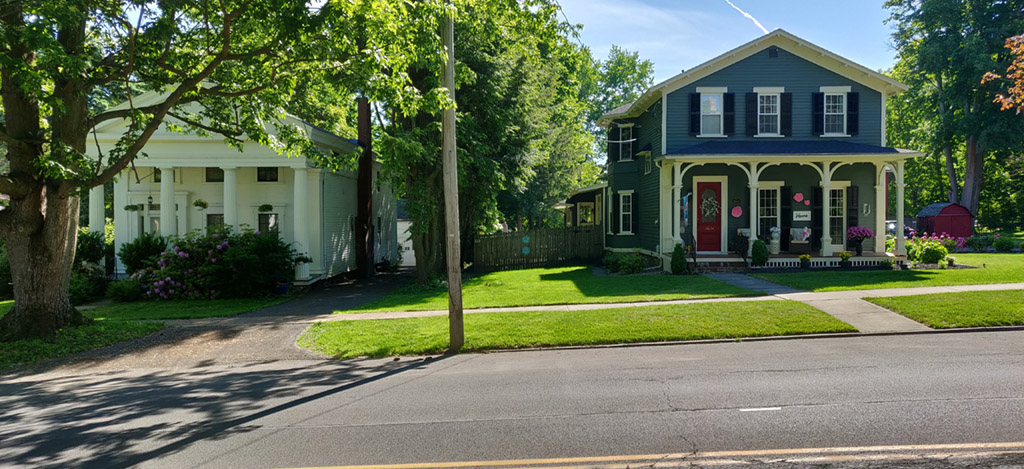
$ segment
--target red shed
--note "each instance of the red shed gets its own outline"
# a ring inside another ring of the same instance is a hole
[[[953,203],[935,203],[924,207],[917,216],[917,231],[921,233],[926,232],[930,234],[935,233],[940,234],[944,233],[954,237],[971,237],[974,217],[966,207]]]

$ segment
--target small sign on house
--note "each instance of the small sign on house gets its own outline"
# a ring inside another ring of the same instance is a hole
[[[800,221],[811,221],[811,211],[793,211],[793,222]]]

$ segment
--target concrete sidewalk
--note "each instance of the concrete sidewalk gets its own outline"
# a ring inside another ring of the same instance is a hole
[[[466,309],[464,314],[477,314],[503,312],[542,311],[573,311],[683,304],[735,302],[774,300],[790,300],[802,302],[825,312],[855,327],[862,333],[916,332],[932,330],[931,328],[862,299],[869,297],[885,297],[973,291],[990,291],[1024,289],[1024,283],[942,286],[858,290],[827,292],[809,292],[801,291],[742,274],[710,274],[711,277],[736,286],[768,293],[764,296],[620,303],[582,304]],[[449,314],[446,310],[423,311],[332,314],[306,318],[302,322],[368,320],[442,316]]]

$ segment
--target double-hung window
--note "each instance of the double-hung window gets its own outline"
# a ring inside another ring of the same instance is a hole
[[[758,236],[762,238],[770,236],[772,227],[780,227],[780,209],[779,186],[773,187],[763,187],[758,190]]]
[[[633,206],[633,192],[631,191],[620,193],[620,234],[633,234],[633,221],[634,215],[632,210]]]
[[[780,135],[780,95],[777,93],[769,94],[758,94],[758,135]]]
[[[832,240],[832,244],[845,244],[846,234],[846,214],[847,210],[846,203],[846,187],[841,188],[830,188],[829,193],[829,234]]]
[[[842,135],[846,134],[846,93],[826,93],[824,96],[824,134]]]
[[[633,161],[633,129],[632,125],[620,127],[619,150],[619,161],[625,162],[626,161]]]
[[[701,136],[719,136],[724,134],[723,126],[724,104],[722,93],[701,93],[700,97],[701,113]]]

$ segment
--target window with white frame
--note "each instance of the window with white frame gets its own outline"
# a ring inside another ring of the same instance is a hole
[[[833,188],[829,190],[830,205],[829,210],[829,234],[832,240],[832,244],[845,244],[846,228],[846,188]]]
[[[633,126],[620,127],[619,150],[619,161],[632,161],[633,157],[632,149],[633,137]]]
[[[774,187],[772,188],[762,188],[758,190],[759,197],[758,198],[758,235],[761,237],[770,236],[771,228],[780,226],[779,213],[780,215],[779,198],[779,189]]]
[[[701,107],[701,135],[710,136],[717,136],[723,134],[723,112],[724,106],[722,93],[703,93],[700,95]]]
[[[608,197],[606,205],[607,207],[607,212],[606,216],[607,224],[607,234],[613,234],[612,228],[614,199],[613,194],[610,188],[606,189]]]
[[[578,204],[577,221],[577,226],[590,226],[594,224],[595,213],[594,212],[594,202],[582,202]]]
[[[780,95],[775,93],[769,94],[758,94],[758,135],[778,135],[780,132]]]
[[[631,190],[630,192],[626,192],[620,193],[620,234],[633,234],[633,219],[632,206],[633,194]]]
[[[650,154],[646,154],[644,158],[644,174],[650,174],[652,171],[652,158]]]
[[[842,135],[846,133],[846,93],[826,93],[824,96],[824,130],[825,134]]]

